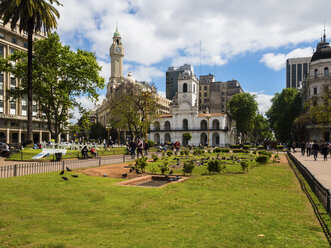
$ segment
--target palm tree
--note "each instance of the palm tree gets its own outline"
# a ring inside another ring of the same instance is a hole
[[[0,16],[3,20],[4,24],[11,22],[11,28],[14,29],[18,24],[20,32],[24,31],[28,33],[28,61],[27,82],[28,104],[28,112],[27,135],[27,142],[32,144],[32,58],[33,42],[32,38],[34,33],[42,30],[46,33],[48,33],[53,29],[57,27],[57,19],[60,15],[56,8],[51,4],[55,3],[61,5],[58,0],[0,0]]]

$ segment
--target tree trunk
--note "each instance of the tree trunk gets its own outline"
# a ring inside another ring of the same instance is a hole
[[[32,58],[33,42],[32,38],[33,34],[34,23],[33,19],[30,19],[28,23],[28,72],[27,83],[28,103],[28,109],[27,134],[27,144],[31,144],[33,141],[33,135],[32,130],[33,126],[32,119],[32,105],[33,107],[32,100],[32,94],[33,90],[32,85]]]

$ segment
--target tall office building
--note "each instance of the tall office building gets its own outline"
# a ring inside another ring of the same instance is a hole
[[[286,88],[299,88],[300,84],[300,82],[304,81],[307,77],[309,70],[309,65],[311,58],[312,57],[302,57],[298,58],[293,58],[287,59],[286,64]]]
[[[178,90],[178,80],[179,74],[183,73],[186,70],[188,70],[192,72],[193,75],[194,73],[194,69],[192,65],[188,64],[183,64],[185,65],[181,66],[178,68],[172,66],[167,68],[169,69],[166,72],[166,98],[170,100],[172,100],[175,96]]]

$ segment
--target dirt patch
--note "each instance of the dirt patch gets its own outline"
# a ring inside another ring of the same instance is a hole
[[[144,176],[149,175],[146,173],[142,174],[138,174],[134,171],[130,173],[129,163],[118,163],[120,164],[115,164],[97,167],[77,170],[77,171],[89,176],[98,176],[103,177],[105,174],[107,177],[116,178],[122,178],[123,174],[127,173],[127,175],[126,179],[130,179]]]

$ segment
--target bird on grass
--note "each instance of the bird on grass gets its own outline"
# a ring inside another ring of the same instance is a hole
[[[70,168],[66,167],[67,172],[68,171],[72,171]]]
[[[72,177],[77,178],[78,178],[78,175],[71,175]]]
[[[170,170],[169,175],[173,174],[173,170],[171,168],[171,172]]]
[[[62,170],[59,175],[63,175],[64,174],[64,170]]]
[[[141,174],[141,173],[137,168],[136,170],[136,174]]]
[[[133,170],[131,167],[129,171],[131,174]]]
[[[123,174],[122,173],[122,178],[126,178],[127,177],[127,173]]]
[[[64,176],[60,178],[64,179],[62,180],[68,181],[68,178]]]

